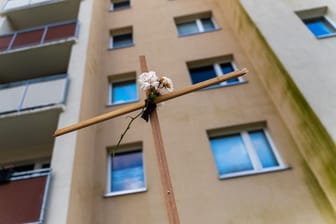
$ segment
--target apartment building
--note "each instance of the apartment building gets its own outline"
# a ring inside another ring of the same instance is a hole
[[[336,95],[333,85],[336,81],[333,76],[336,70],[333,60],[336,53],[336,3],[331,0],[283,0],[274,2],[263,0],[148,0],[68,1],[1,0],[0,35],[0,177],[0,223],[45,223],[50,224],[69,223],[98,224],[169,223],[160,178],[151,126],[142,119],[136,119],[116,152],[112,151],[130,119],[125,115],[55,138],[53,134],[55,130],[101,114],[110,112],[145,100],[146,96],[136,83],[141,71],[138,56],[145,55],[149,69],[172,78],[176,90],[247,67],[249,74],[170,100],[157,109],[180,223],[334,223],[336,206],[335,175],[335,121],[333,116],[336,106],[330,98]]]

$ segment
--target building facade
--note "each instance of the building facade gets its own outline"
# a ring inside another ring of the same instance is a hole
[[[136,118],[116,153],[113,149],[130,120],[126,115],[55,138],[52,136],[55,130],[101,114],[110,112],[144,100],[146,96],[136,83],[140,73],[139,55],[145,55],[149,69],[171,78],[178,89],[243,68],[248,68],[248,74],[169,101],[157,108],[180,222],[187,223],[336,223],[335,158],[335,102],[329,99],[336,95],[333,85],[336,81],[334,60],[336,52],[336,3],[331,0],[320,1],[314,0],[249,1],[245,0],[149,0],[145,2],[137,0],[94,1],[90,0],[40,1],[2,0],[0,23],[0,111],[0,196],[7,199],[0,201],[0,223],[45,223],[49,224],[70,223],[96,224],[169,223],[166,211],[150,123]]]

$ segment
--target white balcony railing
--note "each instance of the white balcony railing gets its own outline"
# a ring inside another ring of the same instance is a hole
[[[0,36],[0,52],[12,50],[25,47],[42,45],[53,41],[63,40],[68,38],[72,38],[77,36],[78,29],[78,25],[77,21],[69,21],[62,23],[50,24],[25,30],[20,30],[13,33],[4,34]]]
[[[3,84],[0,85],[0,114],[15,112],[24,110],[49,106],[57,104],[61,104],[65,101],[68,79],[66,75],[57,75],[55,76],[35,79],[19,82]]]
[[[31,7],[35,5],[42,4],[49,2],[51,2],[54,0],[7,0],[3,8],[3,11],[6,11],[19,8],[24,8]]]

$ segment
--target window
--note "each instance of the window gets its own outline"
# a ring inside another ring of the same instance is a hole
[[[191,35],[192,34],[207,32],[212,31],[217,29],[217,27],[212,17],[210,12],[206,12],[208,13],[205,13],[194,15],[183,17],[181,17],[175,18],[175,22],[177,27],[177,29],[179,36]]]
[[[109,104],[119,104],[133,102],[138,100],[138,94],[136,82],[133,78],[133,80],[115,81],[111,81],[110,84],[110,97]]]
[[[118,152],[114,154],[111,153],[109,157],[108,182],[108,195],[117,195],[145,191],[146,189],[144,170],[143,159],[143,154],[141,149],[134,149],[136,150],[128,151]]]
[[[335,27],[330,20],[323,16],[321,17],[305,19],[303,21],[311,32],[317,37],[320,38],[332,36],[336,35],[336,29]]]
[[[133,40],[132,28],[130,27],[126,28],[120,29],[119,30],[115,30],[111,32],[110,44],[110,48],[113,49],[129,47],[134,45]]]
[[[261,128],[262,129],[256,129],[241,131],[237,133],[233,133],[221,135],[217,134],[209,137],[212,151],[220,178],[224,178],[243,175],[267,172],[285,168],[270,139],[269,135],[265,129]]]
[[[123,9],[130,8],[130,1],[128,0],[112,0],[111,5],[111,10],[114,11]]]
[[[191,62],[187,63],[189,68],[189,71],[192,83],[194,84],[219,76],[224,75],[228,73],[232,72],[237,69],[236,68],[235,64],[231,61],[223,61],[225,62],[213,63],[195,62]],[[244,81],[242,77],[237,77],[239,78],[234,78],[213,86],[212,87],[224,86],[229,85],[241,83]]]
[[[336,31],[335,24],[327,17],[328,13],[328,7],[324,6],[320,7],[312,8],[311,9],[298,11],[295,12],[298,16],[312,33],[318,38],[323,38],[332,36],[336,36]]]
[[[11,166],[9,166],[12,171],[15,172],[22,172],[31,171],[35,170],[42,169],[50,168],[50,162],[48,161],[36,161],[38,162],[25,163],[17,165]]]

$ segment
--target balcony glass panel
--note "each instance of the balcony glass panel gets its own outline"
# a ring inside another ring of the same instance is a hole
[[[45,40],[46,42],[49,41],[71,37],[75,35],[76,25],[75,23],[71,23],[73,24],[68,24],[60,25],[52,27],[49,27],[46,35]]]
[[[1,89],[0,90],[0,113],[16,111],[18,110],[20,104],[21,104],[22,97],[24,94],[26,86],[18,86],[16,87]]]
[[[0,222],[8,224],[27,223],[42,223],[43,221],[44,212],[43,212],[47,198],[48,184],[50,176],[50,170],[43,174],[40,174],[35,171],[31,172],[26,172],[22,173],[22,177],[15,177],[16,173],[7,181],[0,184],[0,217]]]
[[[29,0],[9,0],[8,2],[7,0],[6,6],[5,4],[4,10],[9,10],[15,8],[17,8],[27,6],[29,5]]]
[[[31,0],[30,3],[30,5],[32,5],[41,3],[50,1],[52,0]]]
[[[0,113],[7,113],[19,111],[27,109],[42,107],[58,104],[64,103],[66,91],[67,83],[67,79],[65,75],[59,75],[57,76],[49,77],[37,79],[29,80],[24,82],[0,85]]]
[[[12,48],[16,48],[21,47],[38,44],[41,42],[42,37],[44,29],[40,29],[40,30],[31,31],[20,33],[18,33],[13,43]]]
[[[10,50],[18,48],[27,46],[31,46],[43,44],[47,42],[64,39],[71,37],[75,37],[76,32],[77,22],[69,22],[67,23],[59,24],[55,25],[55,24],[48,25],[44,27],[40,27],[35,29],[25,30],[19,31],[12,34],[7,34],[0,37],[0,51]]]
[[[11,41],[13,37],[13,35],[9,35],[5,36],[0,36],[0,51],[5,50],[8,48]]]
[[[3,9],[4,11],[9,10],[17,8],[28,7],[32,5],[44,2],[47,2],[51,0],[8,0],[5,5]]]
[[[45,81],[43,82],[30,84],[27,89],[27,92],[24,99],[22,106],[22,108],[31,108],[53,104],[61,103],[63,102],[64,94],[66,86],[66,80],[64,79],[55,79],[57,80]]]

